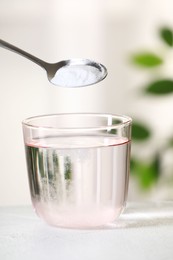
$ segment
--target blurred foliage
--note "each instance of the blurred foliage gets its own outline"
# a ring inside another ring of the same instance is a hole
[[[142,53],[134,54],[132,57],[132,62],[136,65],[143,67],[153,67],[161,65],[163,62],[162,58],[155,54],[148,52],[140,52]]]
[[[133,158],[131,160],[131,171],[133,175],[137,178],[139,184],[143,189],[147,189],[151,187],[158,179],[160,174],[160,158],[158,154],[156,154],[154,159],[150,162],[142,161],[137,160]]]
[[[134,121],[132,125],[132,139],[135,141],[143,141],[149,138],[151,134],[151,133],[148,127],[143,124],[136,121]]]
[[[65,166],[64,164],[65,168],[65,178],[66,180],[70,180],[72,176],[72,168],[71,161],[69,157],[65,157]]]
[[[153,186],[157,181],[162,174],[160,164],[161,166],[161,161],[166,149],[173,148],[173,137],[167,140],[167,146],[162,149],[161,151],[157,151],[154,156],[147,161],[144,159],[138,159],[133,155],[131,162],[131,174],[135,177],[139,184],[142,189],[147,190]],[[144,92],[149,95],[155,96],[164,96],[173,93],[173,79],[161,78],[163,79],[157,78],[156,80],[144,86]],[[140,52],[132,55],[132,64],[139,66],[142,68],[148,68],[148,69],[159,66],[163,66],[164,62],[164,59],[150,51]],[[134,119],[132,129],[132,140],[134,144],[137,142],[143,144],[148,141],[152,138],[152,133],[148,126],[144,123],[138,121]],[[159,34],[160,40],[164,43],[166,48],[173,47],[173,30],[168,27],[163,27],[159,29]]]
[[[168,139],[168,143],[167,147],[170,148],[168,147],[173,148],[173,137],[172,137]]]
[[[160,34],[160,36],[165,43],[169,46],[172,47],[173,45],[173,33],[172,29],[171,29],[167,27],[162,27],[164,28],[161,28],[159,32]]]
[[[169,79],[165,79],[161,80],[158,80],[151,83],[147,85],[145,91],[150,94],[159,95],[163,95],[173,93],[173,80]]]

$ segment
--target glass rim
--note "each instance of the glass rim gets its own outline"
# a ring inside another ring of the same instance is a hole
[[[42,129],[51,131],[52,130],[62,131],[79,130],[103,130],[107,130],[120,128],[124,127],[124,126],[132,123],[132,118],[128,116],[122,114],[102,113],[92,113],[88,112],[86,113],[55,113],[39,115],[26,118],[27,119],[22,120],[22,125],[29,128],[36,129]],[[82,116],[101,117],[105,117],[109,118],[109,117],[122,120],[122,122],[114,123],[109,124],[111,125],[104,125],[88,127],[84,126],[85,127],[64,127],[44,126],[39,126],[38,124],[30,123],[33,121],[37,119],[40,119],[58,117],[69,116]]]

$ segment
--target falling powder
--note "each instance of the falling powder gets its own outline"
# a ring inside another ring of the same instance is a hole
[[[100,81],[103,77],[102,71],[100,71],[100,69],[91,65],[83,65],[79,64],[81,65],[65,66],[63,67],[58,70],[55,75],[51,80],[52,83],[63,87],[79,87],[91,85]]]

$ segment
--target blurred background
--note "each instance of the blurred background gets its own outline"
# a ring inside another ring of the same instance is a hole
[[[169,0],[160,1],[154,0],[123,0],[119,1],[109,0],[53,0],[49,1],[33,0],[28,1],[18,0],[0,0],[0,38],[25,50],[42,59],[51,63],[70,58],[77,58],[84,57],[93,59],[104,64],[108,70],[108,77],[102,82],[94,86],[78,89],[65,89],[52,86],[47,80],[45,71],[25,58],[0,47],[0,111],[1,119],[0,132],[1,138],[0,161],[1,168],[0,173],[0,205],[15,205],[30,204],[30,198],[25,159],[21,121],[27,117],[46,113],[81,112],[101,112],[130,115],[133,119],[132,154],[129,195],[129,200],[154,200],[173,199],[173,50],[173,2]]]

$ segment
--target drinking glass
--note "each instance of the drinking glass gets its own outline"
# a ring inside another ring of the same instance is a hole
[[[124,208],[126,203],[128,187],[130,154],[131,132],[131,127],[132,119],[126,116],[108,114],[78,113],[72,114],[54,114],[37,116],[26,119],[22,122],[25,147],[26,151],[26,158],[30,190],[33,207],[38,215],[50,225],[61,227],[76,228],[90,228],[104,225],[117,219]]]

